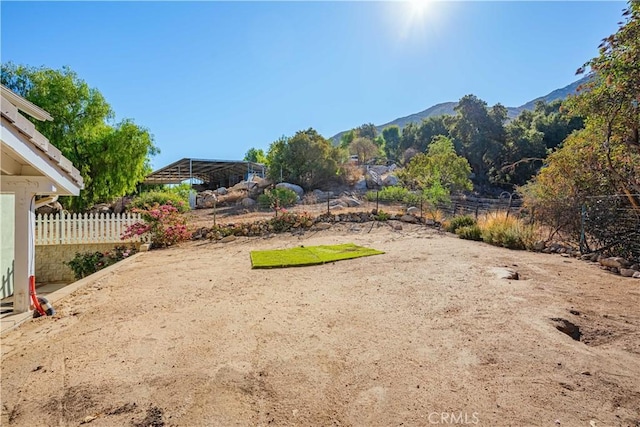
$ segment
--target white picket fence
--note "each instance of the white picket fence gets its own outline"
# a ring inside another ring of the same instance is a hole
[[[139,213],[130,213],[114,214],[110,213],[74,214],[57,213],[53,214],[36,215],[35,234],[35,245],[42,245],[106,243],[142,241],[139,236],[122,241],[121,236],[129,225],[142,221]]]

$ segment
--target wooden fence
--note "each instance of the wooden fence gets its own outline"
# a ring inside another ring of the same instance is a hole
[[[57,214],[36,215],[35,234],[35,245],[77,244],[113,243],[122,242],[136,242],[141,241],[140,236],[125,240],[120,239],[127,227],[142,220],[139,213],[130,213],[114,214],[110,213],[74,214],[57,213]]]

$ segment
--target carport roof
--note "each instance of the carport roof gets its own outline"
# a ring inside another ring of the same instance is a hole
[[[243,161],[209,160],[201,159],[184,158],[155,171],[146,177],[144,184],[178,184],[192,178],[198,179],[206,183],[213,183],[227,180],[229,176],[243,176],[247,173],[256,173],[264,174],[265,166],[259,163]]]

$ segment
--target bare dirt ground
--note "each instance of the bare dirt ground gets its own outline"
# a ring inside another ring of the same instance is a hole
[[[416,426],[439,425],[527,426],[640,426],[640,280],[620,278],[573,258],[501,249],[476,242],[464,241],[429,228],[405,224],[400,232],[385,224],[339,224],[329,230],[268,238],[241,238],[231,243],[193,242],[174,248],[144,253],[58,304],[56,317],[33,320],[2,338],[2,425],[91,426]],[[312,267],[252,271],[249,256],[250,250],[350,242],[384,250],[386,254]],[[553,318],[564,318],[581,328],[580,342],[557,330]],[[507,266],[520,272],[520,280],[498,279],[492,268]]]

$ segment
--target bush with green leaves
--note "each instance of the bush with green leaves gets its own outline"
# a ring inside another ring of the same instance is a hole
[[[261,208],[266,209],[275,209],[293,206],[297,203],[298,197],[295,191],[285,188],[275,188],[265,191],[263,195],[258,196],[258,203]]]
[[[365,194],[365,199],[371,202],[375,202],[376,200],[387,203],[403,203],[409,205],[420,205],[420,196],[401,186],[389,186],[377,191],[370,191]]]
[[[460,238],[468,240],[481,241],[483,240],[482,231],[478,225],[474,224],[475,225],[470,225],[462,226],[456,229],[455,232]]]
[[[170,205],[174,206],[179,212],[183,213],[189,211],[188,193],[179,189],[177,190],[157,190],[144,192],[134,198],[128,207],[129,210],[140,209],[150,209],[155,206]]]
[[[463,216],[459,216],[455,217],[446,225],[445,229],[449,232],[456,233],[458,229],[462,227],[475,226],[477,223],[475,219],[471,216],[465,215]]]
[[[132,255],[137,251],[135,247],[116,246],[115,248],[110,251],[104,252],[97,251],[93,252],[76,253],[74,258],[67,262],[64,263],[73,270],[75,279],[79,280]]]

